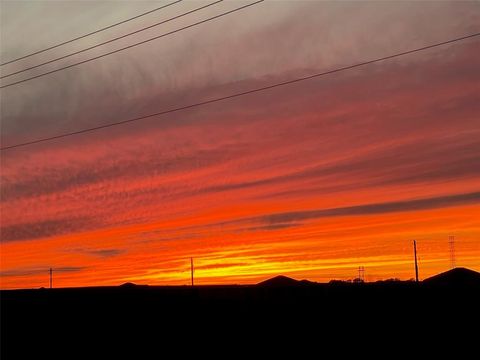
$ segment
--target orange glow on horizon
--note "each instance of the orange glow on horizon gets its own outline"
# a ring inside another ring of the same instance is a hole
[[[47,270],[49,265],[55,268],[77,267],[82,270],[61,272],[54,274],[55,286],[62,287],[117,285],[128,281],[141,284],[160,285],[189,285],[189,256],[195,257],[195,284],[251,284],[279,274],[315,281],[324,282],[334,279],[348,280],[355,277],[358,266],[364,266],[366,270],[366,280],[371,281],[392,278],[408,279],[413,278],[412,256],[412,238],[418,241],[421,279],[449,269],[448,250],[448,234],[444,228],[455,229],[457,240],[457,260],[459,266],[480,270],[480,263],[477,255],[480,249],[477,239],[480,234],[480,227],[476,220],[480,217],[480,206],[470,206],[435,210],[388,214],[380,216],[364,216],[329,218],[310,222],[305,226],[275,230],[238,233],[204,233],[201,238],[176,241],[158,241],[151,239],[136,245],[134,250],[109,258],[103,258],[93,255],[97,248],[118,248],[127,245],[129,236],[147,228],[172,228],[171,224],[151,224],[104,230],[34,241],[35,246],[28,246],[28,242],[4,244],[2,248],[2,266],[30,268],[37,273],[20,276],[2,276],[2,289],[46,286],[48,278]],[[72,247],[81,242],[88,251],[81,255]],[[39,257],[44,259],[45,269],[35,268]],[[182,230],[171,233],[181,237]],[[183,223],[184,228],[193,223]]]

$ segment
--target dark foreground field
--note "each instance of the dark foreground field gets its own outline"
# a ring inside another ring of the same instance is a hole
[[[474,279],[467,281],[446,281],[417,283],[411,282],[385,282],[358,284],[346,283],[321,284],[305,282],[294,282],[287,279],[278,279],[264,284],[248,286],[218,286],[178,287],[132,286],[1,291],[2,321],[2,351],[5,359],[24,350],[41,349],[58,349],[59,344],[79,350],[90,347],[95,348],[113,339],[115,348],[125,346],[134,340],[165,347],[180,339],[188,348],[189,339],[207,339],[213,343],[221,337],[238,338],[238,333],[247,338],[255,334],[265,337],[273,332],[296,335],[306,332],[321,339],[323,333],[353,336],[374,327],[388,333],[393,328],[405,328],[420,334],[428,329],[447,329],[447,323],[458,328],[478,327],[480,300],[480,283]]]

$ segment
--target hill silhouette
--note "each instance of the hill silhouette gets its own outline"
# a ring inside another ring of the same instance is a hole
[[[259,286],[279,287],[292,286],[298,286],[303,284],[304,282],[303,281],[299,281],[289,277],[282,275],[280,275],[266,280],[257,284]]]
[[[131,282],[127,282],[121,285],[119,286],[122,288],[135,288],[137,285]]]
[[[473,270],[461,267],[458,267],[436,275],[426,279],[423,282],[430,285],[461,286],[480,286],[480,273]]]

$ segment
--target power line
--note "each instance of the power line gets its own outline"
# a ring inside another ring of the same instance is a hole
[[[170,18],[154,24],[129,33],[97,44],[71,53],[66,55],[55,58],[36,65],[31,66],[26,68],[0,77],[2,79],[18,74],[49,64],[67,58],[96,48],[130,36],[171,21],[201,10],[213,5],[218,4],[224,0],[219,0],[214,2]]]
[[[180,2],[184,0],[178,0],[173,2],[154,9],[148,11],[140,14],[128,19],[118,22],[97,30],[66,41],[57,44],[41,50],[22,56],[0,64],[0,66],[6,65],[29,57],[51,50],[61,46],[81,39],[101,32],[114,27],[128,22],[144,16],[160,10]]]
[[[188,105],[146,115],[117,122],[102,125],[81,130],[72,132],[25,142],[0,148],[1,151],[5,150],[34,144],[70,136],[84,133],[137,121],[157,116],[163,115],[188,109],[225,100],[238,97],[245,95],[267,90],[278,87],[303,81],[343,71],[394,58],[456,42],[480,35],[480,33],[473,34],[430,45],[418,48],[371,60],[315,74],[286,81],[233,94]]]
[[[258,1],[248,4],[226,12],[217,15],[181,28],[150,38],[140,42],[136,43],[130,45],[107,53],[72,64],[47,72],[34,76],[2,86],[0,86],[0,89],[6,88],[15,85],[34,79],[41,77],[82,64],[105,57],[112,54],[141,45],[154,40],[176,33],[187,29],[207,22],[221,17],[235,12],[249,7],[262,2],[266,0],[258,0]]]

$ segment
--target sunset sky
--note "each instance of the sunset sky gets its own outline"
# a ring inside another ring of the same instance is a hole
[[[1,152],[1,242],[0,289],[48,287],[48,268],[54,268],[54,287],[113,285],[129,283],[182,285],[190,283],[190,257],[194,257],[196,284],[254,283],[279,274],[321,282],[356,277],[358,266],[365,266],[366,281],[391,278],[414,278],[412,239],[417,239],[421,279],[450,268],[448,236],[455,235],[457,265],[480,271],[480,36],[448,45],[277,88],[145,120]],[[267,1],[229,15],[116,54],[1,90],[1,139],[2,147],[162,111],[361,62],[480,32],[480,1],[386,2]],[[2,1],[1,6],[1,63],[95,30],[168,3],[135,1]],[[209,3],[204,1],[184,1],[112,29],[1,68],[4,75],[147,26]],[[225,1],[195,13],[82,54],[1,81],[2,85],[82,60],[155,36],[244,5],[252,1]]]

